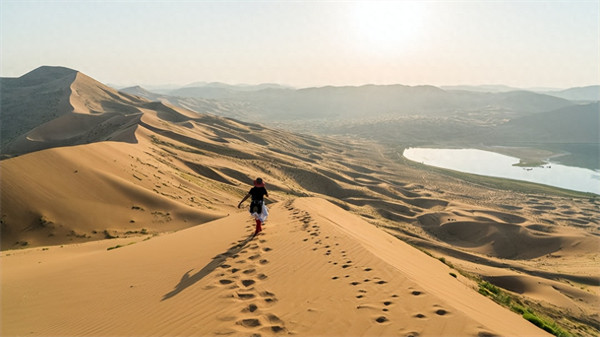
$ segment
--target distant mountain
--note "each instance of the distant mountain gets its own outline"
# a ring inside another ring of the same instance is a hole
[[[249,104],[254,115],[247,115],[254,120],[285,121],[313,119],[341,120],[354,119],[370,119],[394,116],[442,114],[446,115],[461,111],[471,111],[495,109],[509,113],[511,117],[552,110],[571,105],[570,101],[552,96],[527,91],[493,92],[449,91],[433,86],[375,85],[338,87],[330,86],[314,88],[293,89],[285,88],[272,88],[255,91],[245,91],[235,90],[229,87],[211,86],[184,88],[171,92],[171,95],[208,99],[216,99],[223,102],[232,102]]]
[[[493,109],[504,111],[512,114],[523,115],[545,111],[571,105],[569,101],[550,96],[523,91],[502,93],[490,93],[458,92],[446,91],[434,86],[415,86],[393,85],[384,86],[374,85],[368,85],[359,87],[330,87],[302,89],[287,93],[285,96],[268,97],[255,95],[254,105],[263,107],[266,112],[270,113],[267,117],[271,119],[310,118],[340,119],[344,120],[351,119],[359,120],[385,118],[412,115],[452,115],[462,111],[479,111]]]
[[[203,87],[185,87],[173,90],[168,92],[168,95],[172,96],[181,97],[201,98],[206,99],[227,99],[235,97],[237,95],[238,91],[227,88],[213,87],[201,86]]]
[[[501,126],[495,131],[495,135],[501,134],[503,139],[510,139],[514,141],[529,142],[554,143],[585,143],[596,144],[600,143],[600,107],[598,102],[594,103],[581,105],[574,105],[551,111],[517,118]]]
[[[164,95],[157,93],[152,92],[140,86],[135,86],[131,87],[128,87],[119,89],[118,91],[120,92],[145,98],[152,101],[159,101]]]
[[[152,92],[139,86],[135,86],[118,90],[121,92],[145,98],[152,101],[156,101],[170,104],[174,106],[194,111],[200,113],[206,113],[215,115],[235,118],[248,119],[247,111],[252,110],[247,104],[224,101],[217,101],[213,99],[190,97],[182,97]]]
[[[255,93],[255,92],[269,89],[274,90],[290,90],[293,88],[277,84],[269,84],[249,85],[243,84],[237,85],[233,85],[217,82],[213,82],[209,83],[205,82],[196,82],[187,85],[181,88],[169,91],[168,95],[173,96],[212,99],[229,99],[236,98],[240,95],[244,95],[247,93]]]
[[[194,82],[181,87],[184,88],[216,88],[227,89],[235,91],[256,91],[266,89],[292,89],[292,87],[279,84],[271,83],[264,83],[255,85],[247,84],[239,84],[233,85],[220,82]]]
[[[572,88],[560,91],[552,91],[546,92],[546,94],[574,101],[584,101],[593,102],[600,101],[600,85],[591,86]]]
[[[486,133],[486,142],[490,144],[513,146],[528,146],[536,148],[548,149],[562,155],[554,160],[568,165],[587,168],[596,170],[600,168],[600,111],[599,102],[595,103],[569,106],[552,111],[517,118],[495,128]]]
[[[520,88],[512,87],[504,85],[454,85],[452,86],[440,86],[441,89],[450,91],[453,90],[458,90],[476,92],[481,92],[494,93],[514,91],[520,91],[524,89]]]
[[[169,91],[168,94],[172,96],[187,97],[213,99],[234,99],[245,95],[267,90],[279,90],[283,91],[292,90],[291,88],[275,84],[247,85],[230,85],[222,83],[208,83],[204,85],[187,86],[175,90]]]

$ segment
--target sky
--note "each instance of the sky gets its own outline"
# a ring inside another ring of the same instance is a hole
[[[199,81],[239,84],[277,83],[300,87],[332,85],[392,84],[419,85],[464,85],[501,84],[523,88],[564,88],[600,84],[600,0],[590,1],[443,1],[138,1],[134,0],[82,1],[54,1],[0,0],[0,77],[18,77],[42,65],[64,66],[80,71],[104,83],[116,85],[152,85],[167,84],[182,85]]]

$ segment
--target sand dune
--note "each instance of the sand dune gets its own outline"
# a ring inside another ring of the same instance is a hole
[[[598,303],[600,293],[599,252],[600,204],[594,196],[532,188],[526,193],[468,182],[455,176],[402,161],[395,150],[364,141],[301,135],[225,118],[203,114],[119,93],[80,73],[62,71],[51,68],[17,80],[55,91],[58,102],[46,112],[57,116],[20,131],[23,155],[0,161],[2,245],[2,335],[150,335],[257,334],[344,335],[509,335],[544,332],[478,293],[475,281],[482,279],[501,287],[514,300],[577,335],[590,336],[599,334]],[[264,237],[247,242],[251,221],[235,207],[258,175],[266,180],[273,209]],[[15,94],[25,107],[41,107],[49,102],[18,90]],[[411,249],[403,241],[426,252]]]
[[[217,334],[250,335],[256,333],[263,335],[291,334],[304,335],[479,335],[542,336],[545,332],[473,291],[466,280],[456,279],[449,275],[449,269],[436,260],[369,225],[359,218],[321,199],[308,198],[274,204],[264,234],[251,239],[252,226],[246,212],[241,211],[222,219],[182,231],[145,240],[141,237],[127,240],[136,243],[112,250],[105,250],[120,241],[110,240],[72,246],[9,252],[2,255],[2,335],[212,335]]]
[[[53,149],[17,157],[2,163],[2,205],[3,222],[11,226],[2,229],[2,246],[7,247],[24,244],[33,245],[59,244],[84,239],[102,239],[108,236],[115,236],[130,231],[140,231],[159,232],[176,230],[223,216],[225,211],[193,208],[190,201],[177,201],[167,196],[177,183],[173,180],[162,186],[149,181],[149,177],[161,181],[161,173],[156,173],[153,177],[144,167],[145,160],[151,160],[150,156],[132,144],[106,143]],[[137,158],[137,162],[130,159]]]

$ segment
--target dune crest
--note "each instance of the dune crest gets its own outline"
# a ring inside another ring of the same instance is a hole
[[[309,335],[485,335],[542,336],[547,334],[506,309],[500,307],[470,289],[467,281],[450,276],[448,268],[436,260],[369,225],[359,218],[322,199],[303,198],[273,205],[270,219],[266,223],[264,233],[252,239],[252,221],[244,211],[183,231],[146,240],[138,239],[122,248],[105,250],[118,241],[94,242],[79,246],[22,251],[2,256],[3,287],[2,334],[7,335],[175,335],[251,334],[272,335],[286,334]]]
[[[124,321],[108,332],[102,322],[89,324],[76,305],[61,316],[36,317],[44,334],[63,334],[73,330],[83,334],[197,334],[197,323],[216,317],[218,324],[206,325],[215,333],[314,333],[309,322],[318,321],[323,333],[379,335],[442,334],[488,335],[494,331],[507,331],[479,312],[493,303],[476,292],[487,282],[503,289],[503,295],[570,331],[585,336],[597,336],[600,275],[597,268],[600,220],[600,205],[596,196],[535,186],[468,178],[406,162],[395,148],[355,139],[303,135],[193,111],[120,93],[78,72],[50,67],[2,83],[3,114],[25,118],[10,136],[18,136],[10,146],[22,146],[23,154],[0,161],[2,250],[3,288],[15,280],[53,296],[68,289],[51,282],[43,289],[45,280],[65,282],[73,291],[71,304],[81,303],[89,293],[101,299],[119,296],[141,284],[154,284],[135,296],[108,300],[101,318],[109,322],[116,307],[134,310],[129,301],[155,306],[154,300],[180,316],[161,316],[153,311],[153,329],[127,327]],[[235,223],[251,225],[235,206],[259,175],[266,181],[275,212],[269,222],[284,225],[276,241],[253,244]],[[100,292],[61,277],[61,273],[79,268],[91,275],[84,281],[93,284],[124,272],[129,286],[118,282]],[[54,310],[51,303],[33,303],[21,312],[20,301],[30,295],[17,293],[1,303],[14,318],[38,307]],[[308,291],[316,293],[311,306],[270,311],[280,303],[297,303]],[[217,317],[201,309],[198,313],[180,312],[179,304],[196,308],[198,303],[225,308]],[[272,273],[296,275],[253,292],[250,288],[270,283]],[[234,313],[221,299],[231,298],[246,305]],[[404,241],[437,258],[422,260],[422,253],[408,249]],[[254,264],[243,270],[235,265],[237,255]],[[335,316],[336,310],[345,311],[359,309],[359,316]],[[127,263],[110,257],[136,251]],[[57,322],[73,313],[79,318],[65,326]],[[451,288],[458,281],[476,297]],[[59,266],[66,261],[79,261],[75,268],[66,270]],[[262,254],[277,257],[284,265],[271,264]],[[20,256],[53,257],[48,260],[20,260]],[[388,291],[391,283],[410,294]],[[204,284],[208,293],[195,293],[197,284]],[[206,107],[224,108],[217,102],[205,101]],[[337,251],[338,238],[350,246]],[[187,294],[196,294],[193,302],[186,302]],[[318,288],[336,280],[337,286]],[[41,90],[49,96],[30,95]],[[454,322],[464,323],[462,333]],[[167,324],[175,319],[182,327]],[[23,331],[16,324],[9,331]],[[184,252],[177,256],[167,248]],[[240,279],[223,277],[228,272]],[[154,274],[156,267],[167,274]]]

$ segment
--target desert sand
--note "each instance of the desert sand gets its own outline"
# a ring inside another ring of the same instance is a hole
[[[184,109],[121,94],[84,75],[67,73],[69,87],[54,91],[70,104],[62,115],[25,132],[7,147],[24,151],[0,162],[2,239],[1,266],[1,332],[2,336],[129,335],[295,335],[532,336],[548,333],[479,292],[483,280],[500,288],[512,301],[576,335],[591,336],[599,334],[600,248],[600,203],[595,196],[527,184],[460,175],[408,162],[393,148],[360,140],[302,135]],[[271,212],[263,233],[252,239],[253,222],[246,211],[235,207],[259,175],[267,182]],[[39,106],[36,96],[31,94],[33,108]]]
[[[264,232],[253,238],[251,220],[245,211],[169,235],[125,240],[122,248],[106,250],[118,241],[110,240],[70,246],[12,252],[2,257],[2,335],[250,335],[256,333],[263,335],[286,334],[309,335],[493,335],[522,336],[545,335],[542,331],[520,317],[473,291],[468,281],[449,276],[450,268],[328,202],[317,198],[300,198],[274,204]]]

